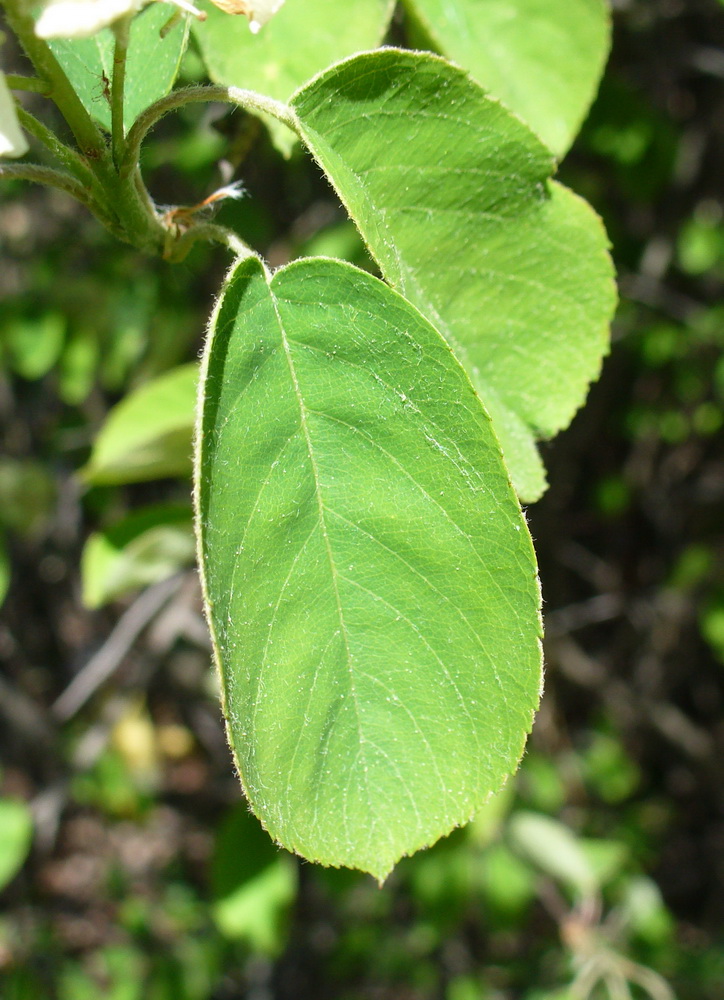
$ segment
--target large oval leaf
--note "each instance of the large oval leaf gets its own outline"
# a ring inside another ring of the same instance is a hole
[[[608,0],[442,0],[406,0],[406,5],[423,26],[428,37],[439,52],[469,71],[484,88],[520,115],[557,156],[562,156],[570,146],[593,99],[604,67],[610,44],[610,18]]]
[[[551,436],[567,425],[584,398],[589,382],[597,376],[608,341],[608,325],[616,298],[603,226],[590,208],[567,189],[546,182],[554,166],[551,155],[519,119],[486,95],[465,73],[434,56],[389,49],[358,55],[319,76],[292,98],[302,136],[341,196],[388,281],[427,315],[455,350],[493,418],[515,486],[523,500],[533,501],[545,490],[545,478],[534,440]]]
[[[486,413],[446,343],[412,306],[380,282],[346,263],[319,259],[294,262],[268,280],[260,261],[248,258],[233,271],[216,311],[204,359],[203,402],[198,434],[197,497],[201,563],[231,743],[252,808],[275,839],[312,861],[360,868],[382,879],[402,855],[423,847],[470,818],[517,764],[540,692],[538,587],[532,545]]]

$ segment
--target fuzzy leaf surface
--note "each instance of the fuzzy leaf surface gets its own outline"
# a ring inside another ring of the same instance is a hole
[[[188,39],[188,17],[184,16],[165,32],[164,30],[178,9],[171,4],[154,2],[134,18],[131,27],[124,93],[124,127],[127,132],[137,116],[154,102],[169,93],[176,78]],[[111,82],[113,73],[114,35],[108,27],[90,38],[76,39],[53,39],[48,43],[88,112],[107,130],[111,131],[111,112],[103,81]]]
[[[204,397],[197,438],[197,505],[201,563],[229,733],[244,788],[255,812],[274,839],[312,861],[362,869],[382,880],[400,857],[429,844],[469,819],[517,765],[539,696],[541,679],[539,597],[533,548],[487,415],[447,344],[416,309],[378,280],[346,263],[318,258],[301,260],[278,271],[271,280],[255,258],[239,263],[226,285],[212,324],[202,375]]]
[[[548,180],[554,166],[551,154],[519,119],[491,98],[462,71],[432,55],[387,49],[352,57],[316,78],[291,99],[303,138],[340,195],[388,282],[418,307],[442,333],[466,369],[492,418],[516,489],[524,501],[536,500],[545,490],[545,474],[534,442],[566,428],[598,372],[608,344],[608,326],[615,302],[613,275],[604,228],[590,207],[570,191]]]

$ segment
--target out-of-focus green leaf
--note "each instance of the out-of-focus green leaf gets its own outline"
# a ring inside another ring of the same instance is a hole
[[[258,259],[242,261],[224,289],[207,347],[197,489],[203,571],[230,735],[245,791],[272,837],[311,860],[360,868],[384,879],[401,856],[427,846],[467,821],[517,766],[540,692],[539,599],[533,550],[488,417],[447,343],[413,306],[374,277],[340,261],[304,258],[268,277]]]
[[[93,385],[99,358],[99,345],[97,335],[92,329],[82,328],[73,331],[68,340],[60,360],[59,373],[59,394],[62,400],[69,405],[78,405],[86,399]]]
[[[191,445],[194,420],[198,366],[192,363],[178,367],[145,384],[130,394],[111,410],[95,441],[90,459],[82,474],[86,481],[94,485],[121,484],[191,474]]]
[[[589,865],[595,876],[596,883],[600,886],[607,884],[620,873],[627,863],[629,856],[627,845],[619,841],[588,838],[580,838],[578,843]]]
[[[479,846],[486,846],[497,836],[506,817],[509,813],[513,804],[515,793],[514,783],[509,780],[499,792],[492,796],[488,802],[478,811],[468,827],[469,837]]]
[[[633,793],[639,781],[639,773],[635,764],[626,753],[619,739],[603,733],[594,733],[591,742],[581,760],[581,768],[587,781],[606,802],[615,803],[624,800]]]
[[[700,627],[703,636],[720,662],[724,664],[724,599],[713,602],[702,610],[700,614]]]
[[[337,0],[289,0],[257,35],[253,35],[245,18],[233,18],[208,2],[200,4],[209,15],[204,23],[194,22],[193,29],[212,80],[220,84],[248,87],[285,102],[296,89],[317,73],[333,63],[361,49],[374,48],[383,40],[394,6],[393,0],[356,0],[352,3],[341,3]],[[283,153],[289,154],[297,138],[284,126],[270,119],[265,119],[270,127],[274,142]]]
[[[124,93],[124,124],[126,132],[141,112],[170,91],[176,78],[188,38],[188,15],[183,15],[166,31],[166,27],[179,10],[173,4],[154,2],[133,19],[131,26]],[[108,86],[113,75],[114,35],[108,27],[89,38],[75,39],[53,39],[48,43],[67,75],[88,112],[107,130],[111,130],[111,115]]]
[[[24,862],[30,849],[33,825],[30,810],[23,801],[11,799],[0,799],[0,890],[4,888],[17,873]]]
[[[675,923],[663,900],[658,886],[650,879],[643,876],[637,876],[626,880],[622,888],[623,897],[619,905],[622,914],[627,924],[636,936],[653,945],[663,945],[671,938]]]
[[[566,800],[566,787],[564,777],[555,762],[532,750],[524,759],[517,783],[522,798],[528,807],[543,812],[554,812],[562,808]]]
[[[553,818],[540,814],[521,811],[514,814],[508,826],[508,831],[511,842],[517,851],[528,861],[569,888],[577,896],[587,897],[598,888],[598,878],[578,838],[568,827]]]
[[[535,878],[529,866],[522,861],[503,843],[497,843],[488,848],[480,860],[480,872],[479,879],[485,906],[500,917],[508,920],[519,919],[523,911],[528,907],[535,897]]]
[[[11,366],[16,373],[29,380],[39,379],[49,371],[57,361],[62,351],[66,333],[66,321],[62,315],[48,311],[35,318],[25,317],[18,317],[9,321],[5,329],[4,344]]]
[[[447,986],[445,994],[445,1000],[488,1000],[489,996],[484,985],[479,978],[472,976],[454,976],[450,981]]]
[[[228,814],[218,831],[211,871],[212,888],[215,898],[212,911],[215,922],[225,937],[244,941],[257,951],[267,954],[277,953],[284,944],[284,928],[289,909],[295,897],[297,884],[296,865],[290,855],[276,847],[244,805],[239,805]]]
[[[353,222],[348,219],[343,222],[332,225],[317,232],[299,247],[299,256],[314,256],[333,257],[346,260],[362,268],[371,263],[359,233]]]
[[[524,501],[536,500],[545,490],[545,474],[535,443],[567,426],[599,371],[608,343],[608,328],[616,297],[606,235],[596,214],[570,191],[548,180],[553,168],[552,156],[528,128],[458,69],[435,56],[391,49],[357,55],[314,79],[292,98],[304,140],[334,185],[390,284],[405,295],[435,325],[463,364],[493,420],[514,485]]]
[[[55,484],[48,470],[41,463],[30,460],[19,460],[8,458],[0,458],[0,524],[27,537],[39,536],[46,527],[51,516],[56,498]]]
[[[467,70],[492,95],[522,117],[559,158],[568,150],[594,97],[609,49],[610,29],[609,4],[604,0],[405,0],[406,5],[422,25],[438,51]]]
[[[580,993],[573,994],[568,988],[560,988],[562,989],[544,990],[535,989],[525,994],[524,1000],[580,1000]]]
[[[713,564],[713,551],[706,545],[695,543],[689,545],[682,551],[670,573],[668,584],[672,589],[685,592],[690,591],[704,580],[711,569]]]
[[[136,511],[104,531],[92,534],[88,539],[83,552],[81,567],[84,605],[96,608],[134,589],[161,581],[183,567],[192,564],[195,558],[195,542],[190,509],[186,506],[162,504]]]
[[[137,819],[149,806],[153,800],[147,786],[143,787],[135,778],[126,759],[115,747],[108,746],[89,770],[74,775],[72,782],[73,797],[77,802],[90,805],[103,811],[110,816]]]
[[[118,945],[110,944],[101,948],[95,955],[97,972],[96,981],[97,986],[102,983],[103,987],[102,993],[104,1000],[146,1000],[145,979],[144,973],[147,967],[147,962],[141,949],[130,945]]]
[[[703,275],[724,263],[724,227],[720,216],[718,204],[705,202],[697,208],[693,217],[684,224],[678,236],[677,253],[681,268],[691,275]]]

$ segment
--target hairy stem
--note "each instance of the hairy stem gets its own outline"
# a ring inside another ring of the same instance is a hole
[[[43,79],[15,74],[6,74],[5,77],[9,89],[38,93],[48,97],[51,91],[51,87],[49,83]]]
[[[231,230],[213,223],[200,223],[193,226],[179,237],[168,243],[164,256],[168,261],[179,262],[185,258],[195,242],[200,239],[220,243],[230,249],[238,257],[254,256],[255,252]]]
[[[113,26],[115,41],[113,64],[111,100],[112,136],[113,159],[118,169],[122,160],[125,148],[124,121],[124,99],[125,79],[131,17],[127,16],[116,22]]]
[[[266,112],[281,121],[294,131],[298,131],[296,115],[287,105],[249,90],[234,87],[212,86],[192,86],[172,93],[156,102],[140,115],[130,130],[126,139],[126,151],[120,170],[121,176],[131,173],[139,159],[141,145],[148,132],[163,116],[172,111],[191,103],[222,102],[233,104],[252,112]]]
[[[25,130],[41,142],[49,151],[80,182],[87,187],[97,187],[97,181],[92,171],[81,155],[58,139],[55,133],[21,106],[16,107],[19,122]]]
[[[98,205],[86,186],[70,175],[58,170],[40,165],[29,163],[0,163],[0,179],[15,179],[38,183],[49,186],[68,194],[83,204],[106,225],[110,227],[115,226],[104,210]]]

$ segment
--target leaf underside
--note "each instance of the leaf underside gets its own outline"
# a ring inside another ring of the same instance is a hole
[[[616,299],[606,235],[596,214],[570,191],[548,180],[555,166],[549,152],[520,120],[491,98],[462,71],[434,56],[390,48],[355,56],[314,79],[291,99],[304,140],[338,192],[389,283],[430,318],[466,369],[492,417],[515,486],[522,500],[535,501],[545,490],[545,475],[535,444],[567,426],[599,369],[608,344],[608,327]]]
[[[284,846],[322,864],[361,868],[382,880],[400,857],[432,842],[469,819],[516,766],[539,698],[541,679],[539,596],[533,548],[487,415],[464,372],[439,334],[412,306],[376,279],[338,260],[300,260],[269,276],[253,257],[237,265],[221,296],[206,349],[197,447],[197,508],[201,563],[231,745],[252,807],[272,836]]]

